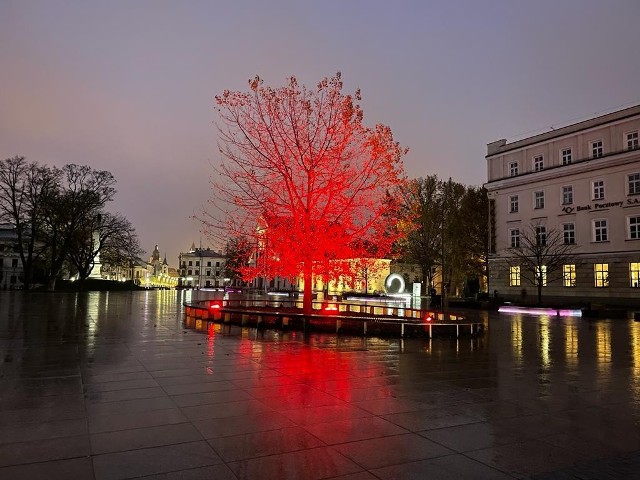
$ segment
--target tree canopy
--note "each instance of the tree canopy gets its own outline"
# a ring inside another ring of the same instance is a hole
[[[261,260],[241,269],[245,280],[260,276],[304,277],[304,306],[308,312],[311,307],[312,281],[314,277],[329,280],[350,272],[343,271],[353,262],[340,262],[336,260],[366,257],[374,244],[378,255],[386,255],[397,235],[387,226],[394,224],[398,209],[397,202],[384,201],[389,191],[395,190],[404,180],[402,157],[406,151],[394,139],[390,128],[380,123],[371,128],[364,125],[359,90],[352,95],[344,94],[340,73],[321,80],[313,90],[299,84],[294,76],[283,87],[268,87],[259,77],[249,80],[249,91],[225,91],[217,97],[219,148],[223,159],[213,183],[212,211],[205,212],[204,220],[209,232],[221,234],[225,238],[243,236],[251,239],[259,252]]]
[[[108,213],[105,208],[115,195],[115,180],[111,172],[99,170],[83,165],[70,164],[58,168],[27,161],[24,157],[18,156],[0,161],[0,221],[7,222],[14,227],[17,237],[16,248],[23,266],[23,282],[26,289],[34,282],[34,269],[39,266],[41,281],[47,281],[50,289],[55,289],[55,283],[65,267],[75,268],[82,280],[91,273],[95,256],[107,248],[112,251],[117,248],[121,254],[130,256],[139,253],[139,248],[135,231],[129,221],[121,215]]]
[[[403,260],[420,265],[423,279],[434,288],[434,278],[436,267],[441,269],[441,292],[448,285],[447,291],[452,291],[454,285],[460,286],[466,280],[486,277],[486,257],[488,236],[488,202],[485,188],[466,186],[451,180],[445,181],[434,175],[408,181],[402,190],[402,219],[399,223],[402,234],[396,245],[397,253]]]

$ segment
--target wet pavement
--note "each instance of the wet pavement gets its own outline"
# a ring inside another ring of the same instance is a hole
[[[191,292],[153,291],[70,294],[0,292],[0,479],[16,479],[306,479],[339,478],[344,480],[403,479],[570,479],[640,479],[640,322],[491,314],[483,338],[381,339],[215,327],[209,335],[182,329],[182,304]]]

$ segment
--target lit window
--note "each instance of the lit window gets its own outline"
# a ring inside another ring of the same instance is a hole
[[[512,248],[516,248],[520,247],[520,234],[519,229],[514,229],[510,230],[510,243]]]
[[[509,165],[510,176],[514,176],[518,175],[518,163],[516,162],[511,162]]]
[[[601,141],[596,141],[591,143],[592,157],[593,158],[598,158],[603,156],[603,141],[599,140]]]
[[[639,141],[638,131],[634,131],[626,134],[627,148],[628,150],[632,150],[640,148]]]
[[[535,205],[535,209],[541,209],[545,207],[544,191],[536,191],[538,192],[534,192]]]
[[[605,191],[604,180],[598,180],[592,182],[592,199],[595,200],[603,200],[605,197]]]
[[[521,282],[520,275],[520,266],[511,266],[510,269],[510,286],[515,287],[513,286],[517,287],[520,286]]]
[[[540,171],[544,169],[544,160],[542,155],[540,155],[534,157],[534,171]]]
[[[633,216],[628,218],[628,238],[634,240],[640,239],[640,216]]]
[[[629,195],[631,195],[640,194],[640,173],[636,173],[628,175],[628,191]]]
[[[562,204],[565,205],[569,205],[573,204],[573,187],[571,186],[563,186],[562,189]]]
[[[562,161],[562,165],[567,165],[571,163],[572,161],[572,149],[570,148],[565,148],[561,150]]]
[[[629,264],[630,272],[630,286],[634,288],[640,288],[640,263],[635,262]]]
[[[608,268],[608,264],[594,264],[594,273],[595,287],[599,288],[604,287],[608,287],[609,285]]]
[[[566,287],[576,287],[576,267],[573,263],[568,265],[563,265],[563,285]]]
[[[536,273],[536,284],[538,285],[547,286],[547,270],[545,265],[539,265],[535,267]]]
[[[546,236],[546,227],[541,225],[537,225],[539,226],[536,226],[536,244],[538,245],[545,246],[546,244],[547,237]]]
[[[593,220],[594,234],[594,242],[604,242],[608,241],[608,225],[606,219],[599,220]]]
[[[511,197],[510,195],[509,212],[512,213],[517,213],[519,209],[519,200],[518,195],[512,195]]]
[[[565,223],[567,224],[563,224],[563,234],[564,244],[575,244],[575,225],[572,223]]]

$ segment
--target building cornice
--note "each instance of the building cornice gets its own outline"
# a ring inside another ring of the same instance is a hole
[[[564,136],[571,135],[588,130],[628,119],[635,116],[640,116],[640,105],[636,105],[628,108],[611,113],[586,120],[550,131],[509,143],[504,139],[492,142],[487,145],[487,159],[493,156],[502,154],[540,143],[547,142]]]

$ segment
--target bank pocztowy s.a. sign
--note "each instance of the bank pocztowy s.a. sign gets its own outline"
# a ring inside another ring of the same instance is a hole
[[[562,208],[562,212],[566,214],[583,211],[600,210],[618,207],[622,207],[625,203],[625,202],[621,201],[616,202],[598,203],[587,204],[587,205],[572,207],[574,206],[566,206]],[[640,197],[626,199],[626,204],[627,205],[631,205],[640,204]]]

